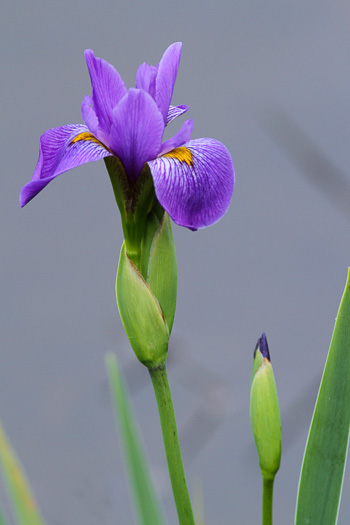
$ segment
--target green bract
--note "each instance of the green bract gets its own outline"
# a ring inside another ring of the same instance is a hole
[[[152,368],[162,365],[166,361],[169,339],[175,313],[177,280],[176,257],[169,216],[160,207],[155,209],[148,215],[145,227],[145,231],[141,246],[140,266],[138,268],[128,255],[124,242],[121,250],[116,285],[117,299],[120,315],[131,345],[138,359],[148,368]]]
[[[176,306],[177,284],[177,274],[176,255],[170,219],[166,212],[161,211],[163,215],[160,222],[157,220],[157,229],[152,239],[148,261],[146,280],[150,288],[156,297],[159,303],[165,318],[170,333],[172,329]],[[148,229],[144,238],[144,243],[149,242]],[[153,211],[153,220],[157,217]]]
[[[280,466],[281,450],[281,427],[279,406],[277,392],[272,367],[268,358],[263,356],[258,347],[255,353],[254,360],[250,399],[250,416],[253,433],[259,457],[260,466],[263,478],[267,480],[273,480]]]
[[[155,195],[152,177],[148,166],[145,164],[141,173],[135,183],[131,185],[121,162],[118,158],[113,156],[104,159],[110,178],[117,203],[120,211],[127,252],[129,257],[139,266],[140,249],[147,221],[147,216],[152,208],[155,199]]]

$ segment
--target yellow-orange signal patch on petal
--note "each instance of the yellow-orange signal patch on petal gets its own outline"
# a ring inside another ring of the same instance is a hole
[[[113,153],[109,148],[95,137],[92,133],[88,132],[82,132],[75,137],[71,140],[70,144],[73,144],[79,141],[90,141],[98,144],[111,153]]]
[[[162,157],[175,158],[178,160],[185,163],[189,166],[193,166],[193,162],[192,155],[191,151],[187,148],[183,146],[182,146],[172,150],[164,155]]]

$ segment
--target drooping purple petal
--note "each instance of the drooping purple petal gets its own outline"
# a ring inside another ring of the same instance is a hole
[[[166,125],[170,123],[172,121],[186,112],[189,108],[188,106],[184,105],[172,106],[170,105],[167,116],[166,121]]]
[[[117,104],[127,92],[125,85],[121,77],[114,67],[106,61],[100,58],[95,57],[92,50],[85,50],[85,57],[90,76],[92,87],[92,94],[93,108],[99,123],[99,128],[104,132],[108,134],[112,124],[112,113],[114,108]]]
[[[164,122],[166,122],[177,74],[181,55],[182,43],[178,42],[168,47],[164,54],[159,64],[158,72],[156,80],[156,101],[159,109],[163,116]]]
[[[22,208],[26,204],[42,190],[49,182],[62,173],[80,165],[92,161],[96,161],[107,156],[112,155],[90,132],[86,125],[74,124],[51,129],[45,132],[40,139],[40,145],[39,158],[31,181],[26,184],[22,189],[20,195],[20,204]]]
[[[155,99],[156,93],[156,79],[158,71],[158,65],[154,66],[144,63],[139,66],[137,71],[136,78],[136,88],[144,90],[151,95],[153,99]]]
[[[177,148],[181,146],[190,140],[191,135],[193,127],[193,119],[188,119],[190,120],[185,121],[179,131],[170,139],[164,142],[162,145],[158,156],[164,155],[172,150]]]
[[[155,158],[160,150],[162,137],[164,130],[164,124],[162,116],[153,98],[146,92],[142,90],[134,88],[130,88],[129,92],[119,103],[113,111],[113,124],[110,137],[110,146],[114,153],[119,157],[123,164],[128,177],[132,184],[140,173],[145,162]]]
[[[156,194],[160,203],[176,223],[194,230],[208,226],[216,222],[224,215],[228,208],[232,196],[234,184],[234,169],[232,159],[230,154],[224,145],[213,139],[203,138],[190,141],[182,146],[148,163],[152,174]]]

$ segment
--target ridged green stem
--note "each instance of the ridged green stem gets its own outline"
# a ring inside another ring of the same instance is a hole
[[[272,525],[273,521],[273,488],[274,480],[263,478],[263,491],[262,514],[262,525]]]
[[[153,385],[158,407],[168,468],[179,521],[179,525],[195,525],[191,503],[185,476],[180,447],[171,392],[166,370],[165,365],[149,370]]]

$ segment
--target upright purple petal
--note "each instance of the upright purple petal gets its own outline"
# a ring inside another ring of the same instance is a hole
[[[149,162],[157,197],[160,203],[176,223],[194,230],[208,226],[218,221],[227,211],[232,196],[234,185],[234,169],[231,155],[223,144],[213,139],[202,138],[190,141],[183,146],[171,151],[165,155]]]
[[[154,66],[144,63],[139,66],[137,71],[136,78],[136,88],[144,90],[151,95],[153,99],[155,99],[156,93],[156,79],[158,71],[158,65]]]
[[[109,148],[109,134],[101,129],[99,125],[99,122],[94,109],[91,107],[92,103],[91,97],[85,96],[81,106],[81,111],[82,117],[90,132],[99,140],[105,145]]]
[[[42,190],[49,182],[62,173],[80,165],[92,161],[96,161],[104,157],[113,154],[91,134],[85,125],[74,124],[51,129],[45,132],[40,139],[40,145],[39,158],[31,181],[22,188],[20,195],[20,204],[22,208],[26,204]]]
[[[120,102],[114,110],[113,115],[113,124],[110,137],[110,146],[114,153],[119,157],[123,164],[130,181],[134,183],[142,169],[144,163],[156,157],[160,150],[162,137],[164,130],[164,124],[162,116],[153,98],[145,91],[133,88],[130,88],[129,92]]]
[[[172,150],[181,146],[190,140],[191,135],[193,128],[193,119],[188,119],[190,120],[185,121],[179,131],[170,139],[166,141],[162,144],[161,149],[158,156],[164,155]]]
[[[166,120],[166,125],[170,123],[172,121],[186,112],[189,108],[188,106],[184,105],[179,105],[177,106],[170,106],[168,112]]]
[[[175,83],[180,60],[181,55],[182,43],[178,42],[171,45],[165,52],[159,64],[158,72],[156,80],[156,100],[158,107],[162,114],[165,124],[166,121]]]
[[[95,57],[92,50],[85,50],[85,57],[90,76],[92,87],[92,94],[93,108],[99,123],[99,128],[104,132],[108,134],[112,124],[112,113],[114,108],[117,104],[127,92],[125,85],[121,77],[114,67],[106,61],[100,58]]]
[[[81,114],[84,121],[86,125],[92,134],[97,137],[98,129],[98,125],[99,123],[95,111],[92,106],[92,100],[90,96],[85,96],[83,101],[81,105]]]

